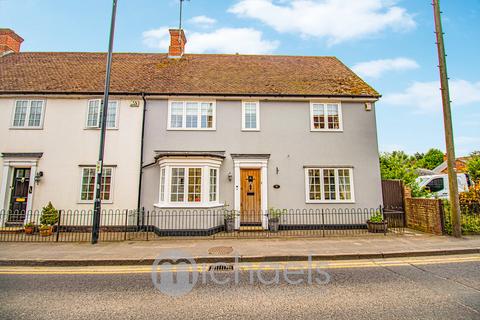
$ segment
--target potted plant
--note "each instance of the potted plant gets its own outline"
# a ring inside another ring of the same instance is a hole
[[[30,222],[26,224],[25,223],[24,230],[25,234],[33,234],[35,229],[35,225],[31,222]]]
[[[387,221],[383,219],[383,217],[382,213],[378,210],[367,220],[368,232],[373,233],[386,233],[388,228],[387,223]]]
[[[53,226],[48,225],[44,225],[42,224],[39,228],[40,235],[45,237],[50,236],[53,234]]]
[[[225,209],[224,213],[224,217],[225,227],[226,232],[233,232],[235,228],[235,219],[237,215],[237,214],[236,210],[229,210]]]
[[[282,215],[288,211],[285,209],[280,209],[270,208],[269,211],[268,218],[269,230],[273,232],[278,232],[279,228],[280,219],[281,215]]]
[[[49,236],[53,234],[53,227],[58,221],[59,216],[58,214],[58,210],[55,209],[51,202],[49,202],[46,206],[42,208],[42,214],[40,218],[40,224],[41,222],[40,230],[40,234],[43,236]]]

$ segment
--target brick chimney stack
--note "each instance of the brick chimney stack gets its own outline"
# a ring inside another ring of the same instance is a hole
[[[13,52],[17,53],[20,52],[20,48],[21,44],[24,40],[12,30],[7,28],[0,28],[0,55],[2,55],[9,52]]]
[[[170,43],[168,55],[169,58],[180,58],[184,55],[185,45],[187,41],[183,29],[169,29],[170,37]]]

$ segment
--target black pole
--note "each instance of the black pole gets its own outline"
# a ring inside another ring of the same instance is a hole
[[[96,177],[95,190],[94,211],[92,231],[92,238],[91,243],[95,244],[98,242],[100,225],[101,203],[101,194],[102,182],[103,164],[105,144],[106,128],[106,123],[108,107],[110,83],[111,67],[114,36],[116,12],[117,4],[117,0],[112,0],[113,2],[111,22],[110,30],[109,43],[107,58],[106,74],[104,94],[103,103],[101,107],[102,109],[100,143],[98,161],[96,165]]]

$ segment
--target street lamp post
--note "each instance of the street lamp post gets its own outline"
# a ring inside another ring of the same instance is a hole
[[[96,166],[95,194],[93,218],[92,235],[91,243],[95,244],[98,242],[100,225],[101,207],[101,199],[102,179],[106,129],[106,123],[109,99],[110,81],[112,56],[114,37],[115,23],[117,4],[117,0],[112,0],[113,2],[108,50],[107,57],[106,75],[105,82],[104,95],[101,107],[102,112],[101,117],[100,143],[98,160]]]

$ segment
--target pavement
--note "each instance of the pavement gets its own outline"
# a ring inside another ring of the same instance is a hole
[[[152,268],[145,266],[47,267],[0,267],[0,319],[142,319],[146,318],[167,319],[363,319],[480,319],[480,254],[431,257],[395,258],[376,260],[353,260],[331,261],[322,267],[321,282],[309,281],[308,273],[293,272],[293,267],[288,274],[288,283],[286,271],[252,268],[240,271],[237,279],[234,272],[215,272],[215,281],[211,273],[201,276],[180,296],[172,296],[174,291],[164,290],[170,288],[171,282],[160,282],[160,291],[152,282]],[[304,262],[293,262],[295,266],[308,265]],[[189,279],[177,277],[177,284]],[[321,275],[313,272],[314,281]],[[169,280],[159,275],[160,281]]]
[[[310,239],[242,239],[188,240],[137,241],[125,242],[104,242],[94,245],[87,243],[44,243],[6,242],[0,243],[0,266],[77,266],[100,265],[151,265],[157,257],[172,254],[194,259],[197,263],[234,262],[306,261],[309,257],[313,260],[375,259],[382,258],[426,256],[480,253],[480,236],[466,236],[459,239],[447,236],[436,236],[414,232],[410,232],[400,236],[369,237],[365,236]]]

